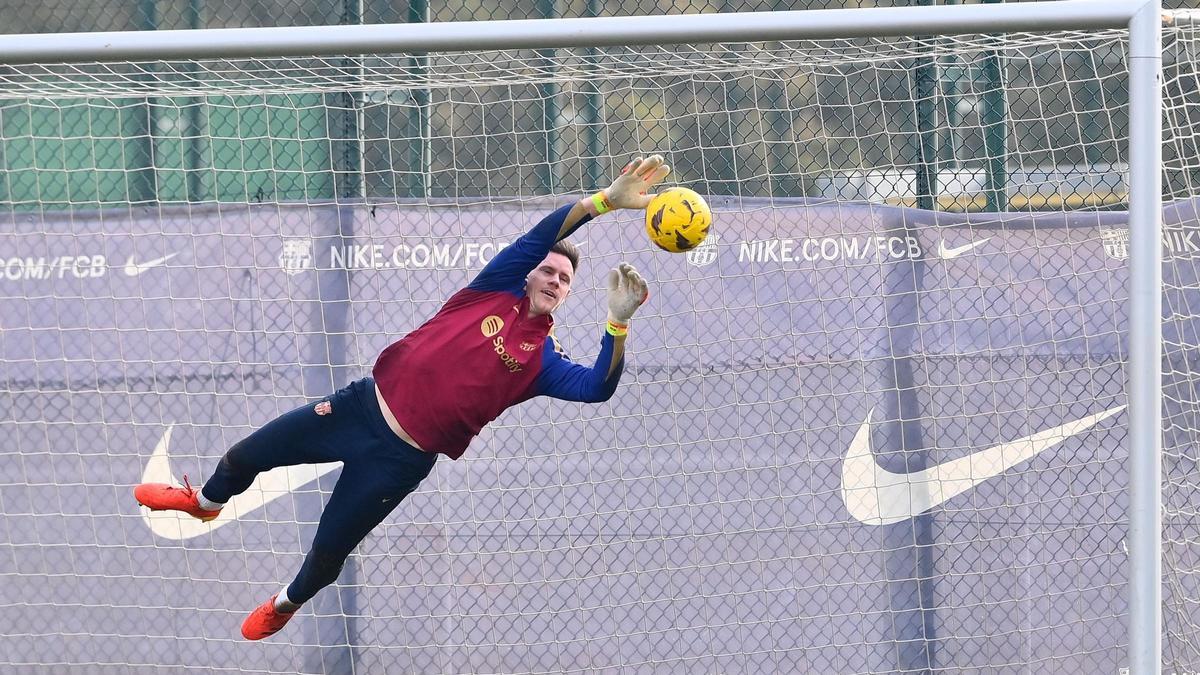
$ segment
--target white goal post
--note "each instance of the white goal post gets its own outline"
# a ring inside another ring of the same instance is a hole
[[[1051,2],[721,14],[425,24],[0,36],[0,65],[17,71],[77,63],[141,62],[387,54],[715,43],[731,43],[909,36],[948,36],[1072,30],[1128,29],[1129,104],[1128,169],[1129,240],[1128,339],[1129,547],[1128,613],[1130,673],[1157,673],[1162,671],[1162,543],[1163,355],[1163,250],[1163,83],[1162,26],[1166,20],[1190,21],[1187,13],[1164,13],[1158,1],[1141,3],[1112,0],[1068,0]],[[296,249],[290,262],[302,267],[311,251]]]

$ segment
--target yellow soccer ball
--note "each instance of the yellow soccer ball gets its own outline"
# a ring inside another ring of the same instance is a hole
[[[654,197],[646,210],[646,228],[651,241],[663,250],[674,253],[686,252],[700,245],[708,234],[712,221],[712,212],[703,198],[693,190],[681,186],[665,190]]]

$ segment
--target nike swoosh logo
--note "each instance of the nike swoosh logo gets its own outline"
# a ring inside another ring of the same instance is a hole
[[[149,270],[162,265],[179,254],[178,252],[160,258],[137,264],[133,256],[129,257],[123,269],[125,275],[130,276],[137,276]]]
[[[956,247],[947,247],[946,242],[944,238],[939,241],[937,252],[937,256],[942,259],[953,259],[989,241],[992,237],[989,237]]]
[[[853,518],[866,525],[886,525],[903,521],[929,510],[965,492],[1110,417],[1122,411],[1126,406],[1115,408],[922,470],[909,473],[893,473],[879,466],[870,448],[871,411],[851,442],[843,463],[841,494],[844,503]]]
[[[341,466],[340,462],[283,467],[261,473],[247,491],[232,498],[215,520],[204,522],[182,513],[173,511],[152,511],[142,508],[142,520],[155,535],[169,540],[184,540],[213,532],[309,483]],[[173,427],[169,426],[157,444],[144,470],[141,482],[155,482],[179,485],[171,470],[168,452]]]

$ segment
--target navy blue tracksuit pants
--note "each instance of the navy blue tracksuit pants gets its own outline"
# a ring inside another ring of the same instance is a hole
[[[437,455],[420,451],[399,438],[386,424],[377,402],[373,378],[367,377],[352,383],[319,402],[308,404],[278,417],[230,448],[201,490],[206,499],[222,503],[247,490],[258,473],[281,466],[339,461],[344,463],[340,477],[322,513],[313,543],[299,572],[286,591],[290,601],[301,604],[312,598],[320,589],[334,582],[350,553],[431,471]]]

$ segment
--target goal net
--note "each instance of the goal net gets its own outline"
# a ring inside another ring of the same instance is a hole
[[[1127,664],[1127,501],[1128,69],[1125,31],[1082,32],[291,59],[7,66],[0,74],[0,671],[69,672],[755,672],[866,673],[945,671],[1116,673]],[[210,524],[138,510],[130,489],[142,480],[203,482],[228,447],[274,417],[366,375],[380,350],[421,323],[542,214],[603,186],[632,155],[665,153],[676,183],[704,193],[717,214],[712,237],[690,255],[667,255],[648,244],[639,212],[608,215],[573,235],[584,255],[573,293],[556,317],[556,336],[575,360],[589,364],[599,348],[607,269],[626,259],[650,280],[652,295],[633,322],[623,383],[607,404],[532,400],[508,411],[478,437],[461,461],[439,460],[431,477],[361,544],[342,572],[283,632],[258,644],[239,638],[241,618],[296,573],[339,469],[336,463],[269,472]],[[1200,165],[1197,33],[1184,26],[1165,33],[1164,268],[1165,407],[1164,662],[1177,672],[1200,671],[1200,534],[1196,520],[1200,396],[1196,389]]]

